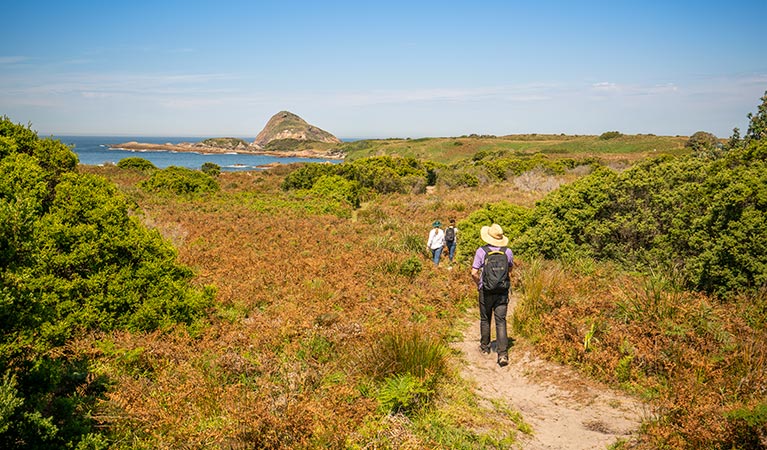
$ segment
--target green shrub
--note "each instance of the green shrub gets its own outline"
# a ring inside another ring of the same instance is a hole
[[[477,175],[463,170],[450,170],[441,172],[440,181],[450,188],[461,187],[475,187],[479,185],[479,179]]]
[[[153,163],[143,158],[135,157],[131,157],[122,159],[117,163],[117,167],[124,169],[131,169],[141,171],[147,171],[156,170],[157,168]]]
[[[429,398],[433,393],[433,389],[429,388],[422,380],[409,374],[402,374],[387,378],[379,389],[376,397],[379,401],[380,407],[385,413],[390,414],[402,413],[406,415],[412,414],[428,403]]]
[[[617,131],[610,131],[602,133],[599,137],[599,139],[604,140],[614,139],[623,136],[623,134]]]
[[[685,146],[695,152],[711,150],[715,148],[719,142],[718,138],[714,135],[710,133],[702,131],[699,131],[695,133],[686,141]]]
[[[764,440],[767,436],[767,403],[761,403],[749,408],[743,407],[725,414],[725,419],[729,422],[731,435],[728,439],[728,443],[732,445],[732,448],[753,449],[763,448]]]
[[[461,260],[471,262],[478,247],[485,245],[480,236],[481,226],[489,226],[497,222],[503,229],[505,235],[509,237],[510,241],[509,247],[516,251],[515,241],[526,227],[530,211],[522,207],[505,202],[492,203],[472,213],[466,218],[457,223],[457,227],[460,231],[460,244],[457,248],[457,257]]]
[[[276,139],[278,140],[273,140],[267,143],[264,150],[271,151],[295,151],[299,149],[304,145],[304,141],[296,139]]]
[[[17,390],[17,385],[16,376],[5,374],[0,385],[0,435],[6,433],[13,424],[12,417],[17,409],[24,404],[23,398],[19,397],[19,394]]]
[[[536,154],[531,157],[507,156],[481,160],[477,165],[484,167],[489,177],[496,180],[505,180],[511,177],[517,176],[535,169],[541,169],[548,174],[564,174],[568,167],[562,161],[549,159],[540,154]]]
[[[399,274],[407,277],[412,279],[416,277],[423,269],[423,265],[421,261],[418,257],[414,256],[410,256],[400,264],[399,269]]]
[[[448,349],[438,339],[417,329],[401,330],[386,333],[379,339],[377,347],[371,350],[367,360],[363,366],[371,377],[377,380],[384,380],[390,377],[406,374],[422,379],[430,383],[434,383],[447,374]]]
[[[297,169],[289,174],[282,183],[283,190],[302,189],[311,189],[319,178],[326,175],[337,175],[349,181],[355,182],[364,190],[374,191],[380,193],[402,193],[424,191],[424,186],[437,181],[434,163],[422,162],[412,158],[382,156],[361,159],[336,165],[317,163],[308,164]]]
[[[204,162],[201,167],[201,171],[206,174],[213,177],[217,177],[220,173],[221,171],[221,167],[217,164],[210,162]]]
[[[235,149],[239,147],[249,147],[248,143],[242,139],[238,138],[225,137],[223,138],[209,138],[202,141],[201,144],[207,146],[223,148]]]
[[[280,187],[284,190],[311,189],[313,186],[316,180],[323,176],[335,174],[335,168],[332,164],[314,163],[308,163],[310,164],[303,165],[286,176]]]
[[[570,253],[581,252],[588,254],[588,247],[584,248],[584,232],[589,225],[600,225],[596,221],[601,207],[610,204],[609,188],[616,175],[610,169],[600,168],[588,176],[564,186],[548,195],[544,200],[540,201],[529,216],[529,221],[514,242],[515,247],[521,254],[541,255],[547,258],[558,258]]]
[[[140,186],[147,191],[172,193],[178,195],[193,195],[209,193],[218,191],[220,188],[216,180],[210,176],[199,171],[173,166],[169,167],[153,173],[149,179],[140,183]]]
[[[358,208],[360,204],[360,188],[358,183],[354,181],[350,181],[338,175],[324,175],[316,180],[310,191],[324,198],[349,203],[353,208]]]

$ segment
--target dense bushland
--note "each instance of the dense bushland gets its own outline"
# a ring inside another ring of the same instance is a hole
[[[353,162],[335,165],[316,163],[303,166],[289,174],[282,183],[283,190],[308,189],[318,190],[315,186],[321,180],[323,187],[318,189],[323,193],[345,199],[354,205],[359,206],[361,196],[368,196],[373,193],[383,194],[412,192],[423,193],[426,187],[432,185],[436,182],[436,164],[417,160],[413,158],[406,158],[384,156],[361,159]],[[327,178],[322,177],[332,177],[333,182],[329,183]],[[337,191],[331,194],[332,189]],[[347,180],[339,183],[340,180]]]
[[[539,255],[552,259],[584,256],[621,262],[627,267],[668,271],[673,270],[680,275],[686,288],[720,296],[750,291],[755,292],[767,284],[767,150],[767,139],[759,139],[758,124],[762,114],[753,117],[748,139],[718,153],[698,151],[683,157],[663,156],[646,160],[621,173],[596,165],[592,174],[554,191],[527,213],[518,211],[510,218],[503,204],[477,211],[461,225],[472,229],[491,218],[514,231],[513,247],[522,255]]]
[[[617,384],[648,399],[654,407],[640,436],[625,448],[724,449],[762,449],[767,439],[767,328],[767,165],[767,94],[743,140],[736,136],[721,151],[698,151],[687,157],[663,157],[644,161],[621,174],[603,168],[550,194],[530,210],[498,202],[471,214],[458,225],[470,231],[496,220],[516,235],[511,245],[526,261],[520,272],[522,299],[512,316],[515,332],[536,342],[538,348],[556,360],[572,364],[601,379]]]
[[[339,184],[336,197],[345,198],[353,203],[374,194],[409,193],[424,193],[427,187],[439,183],[449,188],[473,187],[507,180],[538,170],[545,175],[562,175],[568,171],[580,167],[594,167],[602,163],[596,158],[548,158],[541,154],[528,155],[499,151],[495,152],[481,151],[471,158],[449,166],[442,164],[421,161],[408,157],[381,156],[364,158],[336,165],[316,163],[305,165],[287,175],[282,185],[284,190],[306,190],[313,189],[317,181],[324,176],[333,176],[342,178],[354,184]]]
[[[61,448],[98,438],[90,435],[93,423],[87,414],[110,382],[92,375],[87,361],[64,350],[70,342],[89,333],[120,329],[146,331],[181,323],[190,325],[204,318],[213,295],[190,288],[193,271],[175,262],[177,251],[155,231],[149,230],[132,217],[133,204],[111,184],[101,177],[76,172],[77,156],[59,141],[38,138],[33,131],[4,118],[0,123],[0,329],[0,395],[4,400],[0,416],[0,445],[5,448]]]
[[[496,152],[481,151],[471,159],[472,165],[483,169],[484,175],[492,181],[503,181],[537,169],[551,175],[560,175],[571,169],[582,166],[597,166],[603,164],[600,159],[592,157],[573,159],[575,158],[548,158],[540,153],[530,155],[522,154],[510,154],[504,151]],[[457,164],[458,168],[465,164]]]
[[[539,203],[524,224],[523,231],[514,242],[520,253],[541,254],[549,259],[576,255],[621,261],[629,266],[675,268],[682,275],[688,288],[721,295],[749,290],[754,291],[767,283],[767,142],[755,141],[746,147],[731,150],[718,159],[703,159],[692,156],[678,158],[664,157],[645,161],[620,174],[603,169],[558,190]]]

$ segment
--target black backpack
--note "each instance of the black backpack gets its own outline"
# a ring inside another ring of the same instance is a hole
[[[455,241],[455,228],[451,226],[446,229],[445,234],[445,239],[447,242],[451,242]]]
[[[501,247],[498,251],[491,250],[489,246],[484,246],[483,248],[486,254],[482,271],[482,280],[483,290],[488,293],[499,294],[508,292],[510,286],[509,265],[506,253],[506,247]]]

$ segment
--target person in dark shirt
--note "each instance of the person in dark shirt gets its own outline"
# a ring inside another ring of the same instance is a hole
[[[491,350],[490,341],[490,328],[491,318],[495,319],[496,335],[496,349],[498,356],[498,364],[502,367],[508,365],[508,340],[506,318],[509,296],[510,279],[509,274],[513,265],[513,252],[507,247],[509,240],[498,223],[490,226],[483,226],[480,233],[482,239],[487,245],[481,246],[476,250],[471,272],[472,279],[477,284],[479,300],[480,320],[480,349],[484,354],[489,354]],[[492,257],[493,268],[497,275],[493,279],[488,266]],[[493,280],[494,286],[486,286],[487,280]],[[504,255],[506,259],[500,260]]]

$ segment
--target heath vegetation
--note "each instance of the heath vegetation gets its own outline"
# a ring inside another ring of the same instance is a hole
[[[397,139],[340,144],[350,157],[341,164],[294,164],[256,172],[193,171],[174,167],[161,170],[136,159],[109,167],[78,167],[76,155],[67,147],[3,118],[0,125],[0,444],[5,448],[133,449],[156,448],[514,448],[520,434],[534,431],[504,401],[478,402],[469,383],[459,378],[451,343],[477,300],[467,272],[482,226],[496,221],[507,231],[518,260],[514,281],[521,298],[511,320],[516,338],[530,341],[540,353],[646,400],[652,407],[633,441],[616,443],[616,449],[762,449],[767,443],[767,95],[742,138],[737,129],[726,143],[698,133],[691,138],[624,135],[614,131],[597,136],[472,136],[419,140]],[[460,245],[454,270],[431,267],[424,241],[433,220],[458,219]]]

